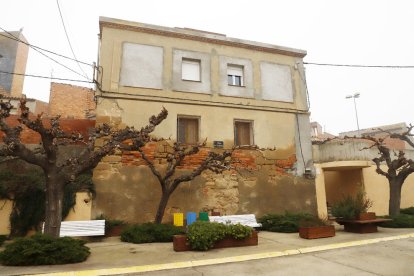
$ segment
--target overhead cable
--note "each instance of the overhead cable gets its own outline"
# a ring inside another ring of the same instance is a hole
[[[39,78],[55,80],[68,81],[77,82],[90,83],[94,83],[93,81],[77,80],[74,79],[60,78],[45,76],[36,75],[28,74],[15,73],[11,72],[1,71],[0,69],[0,74],[3,73],[3,74],[16,75],[28,77],[32,77]]]
[[[366,68],[379,68],[398,69],[414,69],[414,65],[366,65],[346,64],[337,64],[323,63],[307,62],[303,62],[303,64],[309,65],[324,66],[343,67],[347,67]]]
[[[93,64],[73,59],[73,58],[57,53],[43,48],[29,43],[16,37],[15,36],[11,37],[0,33],[0,36],[2,36],[15,41],[20,42],[32,48],[35,48],[49,53],[63,58],[78,62],[85,65],[92,66],[93,66]],[[1,27],[0,28],[1,30],[7,33],[8,33],[6,30]]]
[[[51,60],[67,69],[72,72],[85,78],[85,76],[76,71],[65,65],[56,60],[49,56],[37,49],[32,47],[30,45],[28,46],[34,49],[34,50]],[[13,37],[19,40],[18,38],[11,33],[1,28],[3,30],[8,34]]]
[[[68,35],[67,31],[62,14],[61,9],[59,4],[59,0],[56,0],[57,5],[59,12],[59,13],[63,27],[68,43],[73,56],[76,61],[79,68],[83,73],[85,77],[89,80],[90,80],[86,73],[80,65],[74,51]]]

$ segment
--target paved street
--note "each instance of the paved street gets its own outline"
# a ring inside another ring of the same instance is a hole
[[[84,262],[64,265],[26,266],[0,266],[0,275],[25,275],[34,274],[51,276],[102,275],[170,275],[178,276],[184,275],[414,275],[414,229],[396,229],[380,228],[379,232],[367,234],[357,234],[344,232],[341,226],[337,226],[335,237],[329,238],[308,240],[299,238],[298,233],[276,233],[263,231],[259,232],[259,244],[255,246],[214,249],[204,252],[189,251],[183,252],[173,252],[172,243],[133,244],[121,242],[119,237],[112,237],[87,243],[91,250],[91,256]]]
[[[195,267],[183,269],[132,274],[135,275],[161,276],[176,275],[184,276],[197,275],[201,275],[205,276],[212,275],[298,275],[385,275],[414,275],[414,238],[405,239],[360,246],[299,255],[265,259],[244,262]]]

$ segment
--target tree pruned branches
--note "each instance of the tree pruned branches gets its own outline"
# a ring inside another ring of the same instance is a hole
[[[165,158],[167,162],[165,170],[164,172],[158,167],[150,159],[142,148],[138,148],[143,160],[144,160],[153,174],[157,179],[160,185],[162,193],[155,219],[155,223],[161,223],[170,195],[178,188],[180,184],[194,179],[205,171],[209,170],[215,173],[220,173],[231,168],[233,150],[220,152],[209,151],[206,157],[188,172],[181,171],[181,174],[177,174],[177,169],[183,166],[185,163],[186,158],[190,158],[195,155],[200,153],[200,149],[206,146],[206,141],[195,145],[191,145],[176,143],[169,145],[170,149]]]
[[[88,141],[81,133],[65,131],[61,128],[59,116],[48,119],[44,119],[41,114],[33,117],[26,105],[26,99],[22,98],[20,102],[19,113],[17,120],[20,123],[16,126],[12,126],[5,120],[10,116],[13,106],[8,102],[0,101],[0,130],[3,134],[3,144],[0,148],[0,156],[6,156],[18,158],[41,167],[45,175],[46,183],[46,202],[45,233],[58,237],[60,228],[63,191],[64,187],[82,173],[94,168],[106,155],[113,153],[116,149],[125,147],[140,148],[151,140],[150,135],[159,124],[167,117],[168,113],[165,108],[157,115],[149,118],[149,124],[139,130],[129,127],[121,129],[114,129],[105,124],[99,126],[89,133]],[[39,134],[41,142],[39,145],[41,150],[33,150],[25,145],[21,140],[21,134],[25,127]],[[61,148],[70,145],[78,145],[83,143],[84,147],[81,152],[73,152],[70,157],[63,160]],[[96,139],[101,139],[102,143],[99,147],[94,146]],[[124,142],[130,141],[129,146]]]

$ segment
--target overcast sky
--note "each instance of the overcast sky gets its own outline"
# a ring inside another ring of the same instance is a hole
[[[171,27],[186,27],[221,33],[228,36],[306,50],[305,62],[342,64],[414,66],[414,0],[345,0],[341,1],[327,0],[289,0],[282,1],[260,0],[211,0],[207,1],[185,0],[153,0],[149,1],[127,0],[59,0],[62,15],[77,59],[89,63],[97,62],[99,16],[104,16]],[[320,66],[306,65],[307,81],[311,105],[311,120],[319,122],[326,131],[335,134],[357,128],[353,101],[344,97],[360,92],[360,98],[356,99],[360,129],[401,122],[414,123],[414,69],[386,69]],[[60,17],[56,0],[3,0],[1,7],[0,27],[10,31],[16,31],[23,27],[23,34],[31,44],[68,56],[72,57]],[[85,78],[70,71],[30,49],[26,74],[85,80]],[[28,97],[48,101],[50,85],[50,79],[26,78],[24,90]],[[76,63],[48,54],[65,65],[82,74]],[[91,77],[93,69],[82,65],[83,70]]]

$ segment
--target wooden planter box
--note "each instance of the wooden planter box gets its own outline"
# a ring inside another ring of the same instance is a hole
[[[106,237],[109,237],[120,236],[122,232],[126,226],[127,225],[115,225],[117,226],[112,226],[110,230],[106,233],[105,234]]]
[[[326,238],[335,236],[335,229],[333,225],[327,225],[325,226],[305,227],[300,227],[299,230],[299,235],[301,238],[308,239]]]
[[[251,236],[245,239],[241,240],[237,240],[233,238],[226,238],[215,243],[213,247],[214,249],[232,247],[251,246],[258,245],[258,236],[256,231],[253,231]],[[173,238],[173,249],[177,252],[188,251],[192,250],[192,249],[187,241],[187,239],[186,235],[174,235]]]
[[[376,218],[376,213],[374,212],[369,212],[365,213],[360,213],[356,219],[359,220],[375,220]]]

